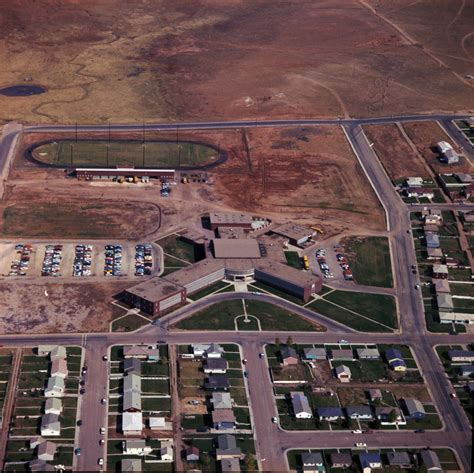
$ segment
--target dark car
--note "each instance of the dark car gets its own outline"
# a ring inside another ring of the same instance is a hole
[[[82,426],[83,422],[82,420],[78,420],[77,422],[77,426]]]

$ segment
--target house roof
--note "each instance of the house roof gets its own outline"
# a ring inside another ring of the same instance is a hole
[[[51,398],[47,398],[46,400],[45,407],[45,411],[52,410],[62,411],[62,403],[61,399],[53,397]]]
[[[236,449],[237,445],[235,436],[227,434],[223,434],[218,436],[217,439],[218,448],[222,450]]]
[[[449,357],[452,358],[461,357],[474,358],[474,351],[460,350],[449,350],[448,353]]]
[[[130,413],[125,411],[122,415],[122,431],[141,431],[143,427],[143,418],[141,412],[134,412]]]
[[[448,280],[446,279],[439,279],[434,281],[436,293],[450,293],[450,285]]]
[[[231,409],[232,407],[232,399],[230,393],[222,393],[218,392],[212,394],[211,402],[212,402],[214,409]]]
[[[351,454],[347,452],[337,452],[339,453],[334,453],[330,454],[331,465],[332,464],[351,465],[353,460]]]
[[[291,240],[296,240],[296,241],[311,237],[313,235],[313,231],[307,227],[293,222],[288,222],[272,229],[273,232]]]
[[[318,406],[317,411],[319,417],[343,417],[343,412],[341,408],[339,407],[319,407]]]
[[[65,388],[64,378],[58,376],[54,376],[49,378],[48,377],[48,382],[47,384],[46,391],[58,390],[59,389],[60,390]]]
[[[131,372],[135,374],[141,374],[141,363],[140,359],[131,357],[133,358],[125,358],[123,362],[124,370],[125,373],[129,373]]]
[[[356,350],[358,358],[369,357],[380,357],[380,353],[378,349],[376,348],[362,348]]]
[[[194,446],[188,446],[185,450],[185,454],[188,455],[194,454],[195,455],[199,455],[200,453],[200,451],[198,447]]]
[[[434,451],[430,450],[423,450],[420,452],[420,456],[424,465],[429,469],[434,468],[439,469],[441,472],[441,465],[438,456]]]
[[[121,471],[124,472],[141,472],[142,468],[141,459],[124,459],[122,460],[121,461]]]
[[[323,464],[323,458],[321,453],[319,452],[314,452],[310,453],[302,453],[301,456],[303,466],[312,466],[319,465]]]
[[[214,370],[226,370],[228,366],[228,364],[226,360],[222,358],[209,358],[204,361],[204,367],[205,369]]]
[[[404,360],[396,359],[395,359],[390,361],[390,365],[393,367],[396,367],[401,366],[406,367],[406,363]]]
[[[240,466],[239,459],[235,458],[231,458],[227,459],[222,459],[221,462],[221,471],[224,472],[232,472],[241,471]]]
[[[371,464],[380,463],[381,463],[381,457],[379,452],[362,452],[359,454],[359,458],[362,466]]]
[[[133,390],[130,390],[123,393],[123,410],[126,411],[132,409],[137,410],[141,410],[141,393]]]
[[[411,464],[411,460],[410,457],[407,452],[389,452],[387,455],[388,461],[390,465],[406,465]]]
[[[446,274],[448,274],[448,268],[446,265],[442,264],[434,264],[432,270],[433,268],[433,273]]]
[[[313,414],[307,398],[302,392],[292,392],[290,393],[293,409],[295,414],[302,413]]]
[[[165,419],[164,417],[151,417],[150,416],[149,421],[150,428],[161,428],[165,427],[166,424]]]
[[[280,352],[283,359],[290,358],[298,358],[297,352],[296,351],[293,347],[283,346],[282,348],[281,346]]]
[[[351,349],[335,349],[331,350],[332,359],[353,359],[353,350]]]
[[[352,405],[346,407],[346,411],[348,416],[356,415],[365,416],[372,416],[372,411],[370,406],[362,405]]]
[[[52,346],[50,353],[50,359],[59,358],[65,359],[67,356],[66,348],[63,346],[56,345],[58,346]]]
[[[382,398],[382,393],[380,389],[369,389],[368,392],[371,399],[378,398]]]
[[[422,403],[419,400],[411,398],[404,398],[403,400],[407,411],[409,415],[419,412],[421,413],[425,413],[425,410]]]
[[[304,351],[303,349],[305,358],[326,358],[327,354],[326,349],[324,348],[305,348]]]
[[[28,463],[30,471],[34,472],[39,471],[39,472],[44,471],[56,471],[53,465],[51,465],[43,461],[38,459],[33,460]]]
[[[451,294],[444,293],[440,293],[436,295],[437,299],[437,302],[438,308],[451,309],[455,308],[454,307],[453,300]]]
[[[146,447],[146,440],[140,439],[131,439],[129,440],[125,440],[125,445],[126,449],[138,448],[141,449]]]
[[[67,363],[65,359],[61,358],[53,358],[51,366],[51,371],[50,369],[51,374],[56,373],[60,373],[65,375],[66,376],[68,374]]]
[[[37,454],[38,456],[43,455],[49,455],[53,456],[56,454],[57,448],[57,444],[53,442],[47,441],[44,442],[38,445],[37,450]]]
[[[212,388],[228,388],[230,385],[228,376],[225,374],[210,374],[208,377],[207,381],[205,383],[205,387]]]
[[[138,393],[142,392],[141,391],[141,379],[140,375],[133,373],[128,373],[123,379],[123,391],[124,393],[134,391]]]
[[[159,359],[159,348],[152,348],[148,346],[125,346],[123,349],[123,353],[124,357],[135,357],[133,356],[141,357],[145,356],[147,357],[152,356]]]
[[[340,365],[335,368],[336,375],[347,374],[345,375],[351,376],[351,372],[350,368],[345,365]]]
[[[235,423],[235,417],[233,412],[232,409],[218,409],[212,411],[212,422],[215,423]]]

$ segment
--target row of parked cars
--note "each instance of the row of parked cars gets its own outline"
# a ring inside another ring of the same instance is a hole
[[[50,276],[57,277],[61,276],[60,270],[60,266],[62,258],[63,245],[57,244],[59,245],[46,245],[45,254],[42,265],[42,269],[41,276]]]
[[[105,245],[105,253],[104,276],[122,276],[122,245],[117,244],[115,245]]]
[[[137,244],[135,247],[135,276],[139,276],[150,275],[152,271],[153,261],[152,252],[152,248],[151,244]]]
[[[325,279],[333,279],[334,277],[333,273],[331,272],[329,267],[325,259],[326,253],[324,249],[317,249],[316,252],[316,258]]]
[[[348,263],[348,261],[344,254],[340,253],[336,253],[336,257],[339,264],[343,273],[344,278],[347,280],[353,280],[353,276],[352,272]]]
[[[87,276],[91,276],[92,272],[91,270],[92,258],[92,252],[94,246],[90,245],[79,244],[75,246],[75,255],[73,269],[73,276],[76,277]]]
[[[168,197],[171,191],[171,187],[169,183],[167,182],[162,182],[161,185],[161,190],[160,192],[162,197]]]
[[[25,276],[29,266],[30,257],[33,250],[32,245],[28,244],[18,244],[14,247],[18,256],[11,262],[9,276]]]

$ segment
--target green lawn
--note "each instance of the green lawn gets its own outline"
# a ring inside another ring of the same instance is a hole
[[[214,162],[218,157],[218,151],[208,146],[186,142],[146,141],[143,153],[142,141],[110,141],[107,160],[107,140],[84,140],[72,141],[64,140],[39,146],[33,152],[34,157],[44,163],[56,165],[66,165],[98,167],[103,166],[128,166],[157,168],[162,167],[200,166]],[[72,162],[71,159],[71,146],[72,148]]]
[[[164,252],[168,255],[172,256],[180,260],[183,260],[189,263],[195,263],[196,261],[195,253],[193,245],[182,241],[180,236],[174,234],[159,240],[155,242],[162,247]],[[164,266],[168,266],[166,262]],[[173,266],[173,264],[169,264],[169,266]]]
[[[149,324],[149,321],[142,317],[136,314],[129,314],[117,320],[112,323],[112,332],[128,332],[136,330],[141,327],[145,325]]]
[[[353,273],[354,279],[357,283],[367,285],[383,287],[393,287],[391,263],[388,238],[384,237],[366,237],[362,238],[352,237],[344,241],[347,256]]]
[[[235,330],[234,318],[238,315],[242,315],[244,312],[242,300],[220,302],[176,324],[175,328],[190,330]],[[317,327],[299,316],[266,302],[250,300],[246,301],[247,313],[255,316],[259,318],[262,330],[303,331],[315,331]],[[243,322],[239,321],[239,328],[243,327]],[[250,323],[251,326],[256,327],[255,323]]]
[[[262,290],[267,292],[299,305],[304,305],[305,303],[303,300],[297,297],[261,282],[253,282],[249,287],[249,289],[254,289],[258,292]]]
[[[373,382],[379,379],[382,379],[386,377],[387,370],[387,366],[382,360],[362,360],[360,361],[333,361],[331,365],[335,368],[336,366],[343,365],[347,366],[351,370],[352,380],[363,382]]]

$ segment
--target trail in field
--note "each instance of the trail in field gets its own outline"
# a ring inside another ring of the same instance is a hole
[[[474,59],[474,56],[471,54],[466,46],[466,42],[468,38],[474,35],[474,31],[473,31],[469,33],[468,33],[462,38],[461,42],[461,46],[465,54],[470,58]]]
[[[456,21],[458,20],[462,13],[465,7],[465,0],[461,0],[461,4],[455,16],[447,26],[446,31],[447,34],[449,30]]]
[[[462,76],[450,68],[446,63],[441,60],[429,49],[424,45],[417,41],[413,38],[400,27],[395,23],[376,11],[376,9],[371,6],[364,0],[358,0],[361,5],[372,12],[373,14],[396,30],[403,38],[406,41],[413,46],[417,47],[427,55],[433,60],[441,67],[443,67],[456,77],[460,81],[464,84],[471,88],[473,87],[473,84]]]

